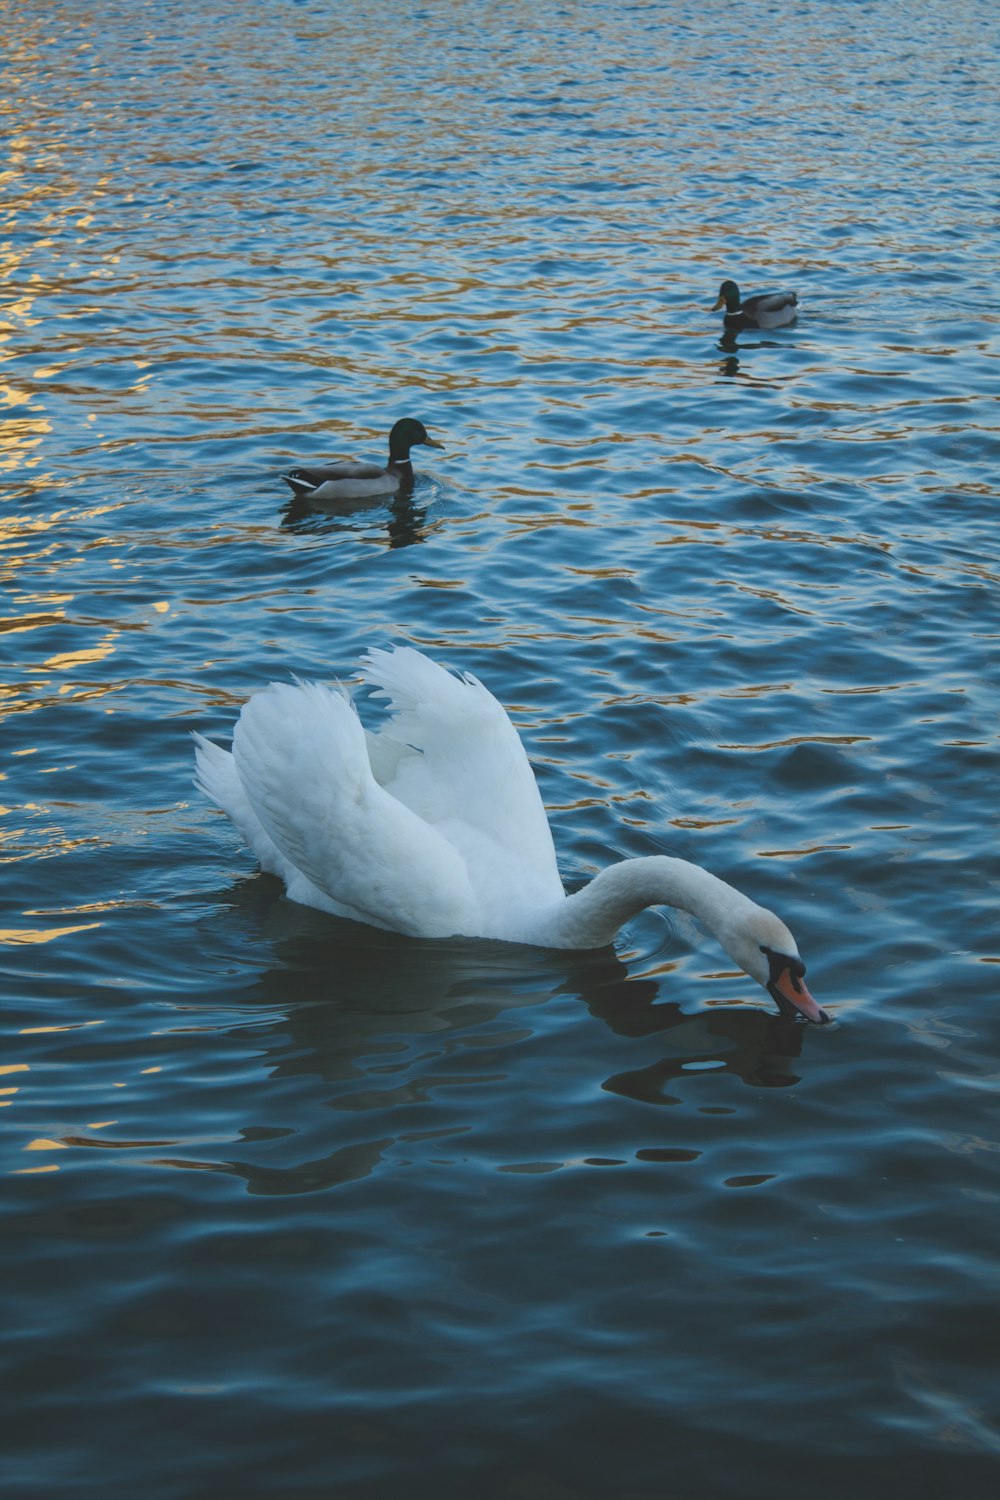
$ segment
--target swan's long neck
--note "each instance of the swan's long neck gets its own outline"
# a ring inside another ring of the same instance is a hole
[[[623,924],[648,906],[671,905],[693,915],[725,946],[725,931],[736,918],[754,909],[755,903],[731,886],[699,866],[663,855],[625,860],[602,871],[585,887],[538,917],[546,930],[545,943],[550,946],[573,948],[592,948],[608,945]]]

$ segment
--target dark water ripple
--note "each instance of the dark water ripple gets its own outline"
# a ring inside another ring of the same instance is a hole
[[[996,17],[970,2],[831,4],[427,5],[400,15],[373,4],[159,0],[22,7],[0,0],[5,37],[0,569],[3,1039],[5,1494],[314,1500],[329,1496],[724,1497],[993,1495],[1000,1470],[995,1253],[998,1058],[995,829],[997,580]],[[349,676],[362,649],[394,638],[480,674],[511,710],[533,757],[569,884],[618,857],[665,851],[702,862],[781,911],[795,930],[834,1028],[788,1027],[683,915],[648,911],[606,954],[570,955],[478,942],[412,943],[291,906],[190,787],[189,729],[226,736],[245,696],[272,676]],[[410,501],[338,514],[293,515],[276,476],[291,458],[381,450],[393,419],[410,411],[432,424],[448,451],[427,454]],[[723,275],[799,291],[798,325],[727,341],[708,309]]]

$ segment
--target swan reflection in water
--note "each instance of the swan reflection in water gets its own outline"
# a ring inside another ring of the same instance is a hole
[[[767,1008],[763,996],[752,1005],[718,1005],[694,1013],[662,998],[663,982],[631,975],[627,964],[610,948],[589,951],[555,950],[481,939],[414,939],[337,918],[286,900],[276,877],[260,875],[240,883],[219,900],[230,904],[227,918],[256,927],[255,944],[266,940],[277,963],[259,975],[247,1000],[255,1007],[284,1011],[274,1030],[283,1033],[278,1073],[308,1072],[332,1081],[357,1076],[358,1058],[381,1039],[462,1030],[492,1022],[504,1014],[572,995],[615,1034],[626,1039],[663,1034],[669,1041],[669,1054],[644,1072],[663,1080],[709,1062],[753,1086],[784,1086],[799,1081],[790,1068],[811,1028]],[[644,1099],[654,1097],[648,1087],[620,1088],[621,1074],[614,1090]],[[286,1050],[289,1036],[297,1043],[294,1057]]]
[[[698,1070],[734,1075],[752,1087],[782,1087],[799,1081],[794,1066],[810,1028],[759,1006],[723,1005],[691,1013],[661,998],[665,981],[633,975],[612,949],[587,952],[559,951],[479,939],[417,940],[363,926],[287,901],[276,878],[260,874],[214,896],[215,910],[202,926],[206,950],[220,953],[218,971],[235,977],[204,1000],[179,1002],[188,1016],[180,1030],[192,1029],[191,1012],[215,1011],[213,1030],[231,1039],[268,1077],[252,1091],[253,1122],[242,1125],[230,1150],[213,1147],[207,1157],[158,1156],[158,1165],[218,1172],[242,1178],[251,1194],[280,1195],[323,1191],[376,1173],[386,1153],[433,1151],[437,1161],[470,1132],[511,1120],[510,1097],[529,1098],[560,1113],[552,1089],[565,1087],[565,1069],[551,1087],[545,1059],[569,1037],[552,1036],[556,1028],[571,1027],[576,1051],[565,1055],[576,1077],[589,1071],[605,1091],[646,1104],[679,1105],[670,1087]],[[619,1051],[605,1037],[590,1035],[559,1002],[583,1002],[590,1014],[621,1039],[657,1038],[659,1057],[643,1066],[602,1076],[606,1059]],[[267,962],[255,975],[245,958],[249,951]],[[524,1059],[524,1074],[512,1084],[513,1055]],[[537,1050],[519,1051],[534,1039]]]

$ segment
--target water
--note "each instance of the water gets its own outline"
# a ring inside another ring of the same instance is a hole
[[[832,1496],[995,1494],[998,1476],[995,930],[997,315],[995,310],[998,18],[969,0],[856,4],[429,4],[406,13],[371,3],[0,3],[8,44],[0,106],[7,129],[3,473],[4,1235],[7,1494],[201,1500],[468,1495],[507,1500]],[[347,678],[365,646],[406,640],[482,677],[513,713],[536,767],[568,884],[621,857],[667,851],[706,864],[786,917],[835,1027],[791,1028],[686,918],[647,912],[609,952],[578,956],[466,941],[415,944],[292,906],[191,786],[191,728],[225,738],[247,694],[289,673]],[[277,476],[288,461],[383,450],[388,426],[405,413],[430,423],[448,452],[421,450],[411,502],[296,518]],[[710,306],[722,277],[799,291],[798,326],[725,344]]]

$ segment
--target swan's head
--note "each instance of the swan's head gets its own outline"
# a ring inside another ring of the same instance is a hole
[[[724,934],[723,945],[731,957],[772,996],[782,1014],[789,1017],[801,1016],[818,1024],[827,1023],[831,1018],[814,1000],[804,982],[805,968],[791,932],[773,912],[749,902],[748,907]]]

